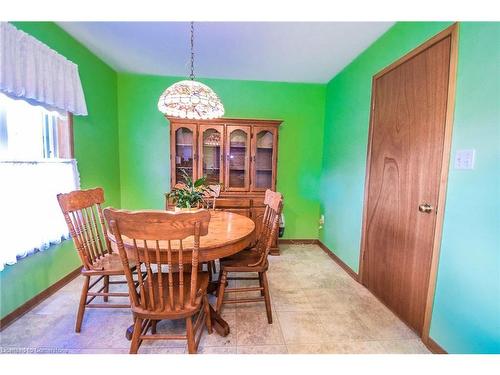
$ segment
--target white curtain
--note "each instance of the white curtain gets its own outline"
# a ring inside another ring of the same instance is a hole
[[[52,244],[61,242],[62,239],[69,238],[69,233],[57,200],[57,194],[79,189],[80,185],[77,167],[75,160],[62,161],[23,162],[0,162],[0,271],[3,270],[5,264],[14,264],[17,260],[37,250],[43,251]]]
[[[78,71],[78,66],[33,37],[18,29],[6,22],[0,22],[0,91],[14,98],[21,98],[33,104],[40,105],[50,110],[58,110],[62,112],[70,112],[76,115],[87,115],[87,109],[83,91]]]

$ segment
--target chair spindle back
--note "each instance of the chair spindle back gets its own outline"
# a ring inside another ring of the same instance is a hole
[[[94,189],[73,191],[69,193],[63,193],[56,195],[72,238],[83,265],[88,270],[97,269],[95,265],[97,261],[109,253],[111,253],[111,249],[101,206],[104,201],[104,192],[102,188],[96,188]]]
[[[194,305],[198,292],[197,287],[199,242],[200,238],[208,233],[208,226],[210,219],[210,213],[206,210],[190,213],[176,213],[161,211],[130,211],[105,208],[104,214],[116,241],[129,287],[131,302],[133,307],[152,312],[183,309],[187,304]],[[138,274],[137,287],[135,286],[130,267],[132,263],[137,264]],[[190,280],[185,280],[184,264],[191,264],[191,275]],[[185,248],[185,242],[188,237],[193,237],[192,241],[189,248]],[[189,288],[188,300],[185,300],[185,288]],[[178,287],[178,296],[174,292],[174,285]],[[168,302],[165,294],[168,289]],[[169,272],[164,272],[166,267]]]
[[[266,189],[264,203],[266,207],[265,210],[262,221],[262,227],[261,232],[255,247],[257,251],[259,251],[261,255],[260,262],[262,265],[266,260],[272,246],[272,242],[279,228],[279,220],[281,215],[283,204],[283,198],[281,193],[272,191],[268,189]]]

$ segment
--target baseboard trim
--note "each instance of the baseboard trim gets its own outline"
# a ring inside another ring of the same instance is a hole
[[[345,263],[335,254],[323,243],[319,240],[316,240],[317,245],[334,261],[350,276],[357,282],[359,282],[359,277],[357,273],[356,273]]]
[[[29,311],[46,299],[77,277],[80,273],[82,267],[80,266],[47,288],[8,314],[0,320],[0,332]]]
[[[318,242],[318,240],[314,239],[279,239],[279,241],[277,241],[281,244],[317,244]]]
[[[443,349],[439,344],[435,342],[432,338],[428,337],[428,339],[426,340],[422,340],[422,341],[427,348],[434,354],[448,354],[448,352]]]

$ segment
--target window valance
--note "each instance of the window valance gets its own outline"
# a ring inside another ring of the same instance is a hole
[[[6,22],[0,22],[0,91],[13,98],[25,99],[32,104],[40,105],[50,110],[56,110],[64,112],[70,112],[76,115],[87,115],[87,109],[84,95],[78,71],[78,66],[33,37]]]

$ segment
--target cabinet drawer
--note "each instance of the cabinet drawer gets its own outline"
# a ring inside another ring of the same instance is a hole
[[[216,207],[221,209],[228,208],[247,208],[251,207],[251,200],[249,199],[235,198],[218,198],[216,201]]]
[[[252,198],[252,207],[265,207],[264,202],[264,197],[260,198]]]

